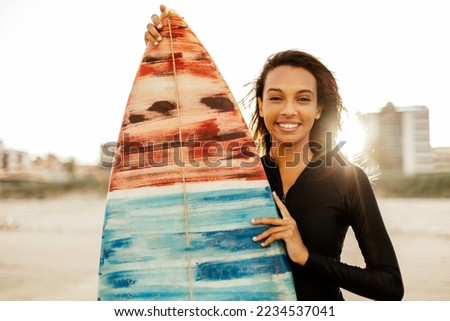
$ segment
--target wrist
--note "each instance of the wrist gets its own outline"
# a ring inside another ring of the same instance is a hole
[[[299,263],[301,266],[305,266],[309,258],[309,251],[305,248],[304,254],[303,254],[301,259]]]
[[[298,264],[302,266],[305,266],[309,258],[309,251],[305,248],[295,257],[296,258],[291,260]]]

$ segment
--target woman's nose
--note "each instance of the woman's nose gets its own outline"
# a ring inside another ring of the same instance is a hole
[[[297,114],[297,110],[295,108],[294,102],[287,100],[285,105],[284,106],[281,113],[284,115],[295,115]]]

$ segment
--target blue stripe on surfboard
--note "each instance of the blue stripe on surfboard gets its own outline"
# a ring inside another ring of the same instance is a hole
[[[195,299],[242,300],[264,300],[295,299],[291,275],[282,243],[277,242],[267,250],[251,240],[252,237],[262,232],[266,227],[256,227],[251,225],[250,220],[255,217],[277,215],[270,191],[262,187],[201,192],[188,192],[187,197],[189,244],[186,243],[184,208],[184,196],[180,193],[132,197],[132,192],[128,191],[127,198],[112,198],[107,201],[100,267],[100,280],[99,299],[108,300],[114,296],[127,298],[146,299],[188,300],[191,290],[195,295]],[[192,288],[188,285],[190,268],[193,281]]]
[[[276,255],[243,260],[225,261],[217,261],[201,263],[193,267],[195,270],[195,281],[225,281],[234,279],[251,278],[259,274],[283,274],[290,271],[289,263],[287,257],[283,255]],[[116,271],[105,275],[104,281],[114,288],[126,288],[131,286],[137,282],[136,274],[131,271]],[[162,274],[160,270],[156,271],[146,270],[145,277],[157,277]],[[168,267],[168,269],[175,273],[178,267]]]
[[[268,187],[263,188],[259,187],[258,188],[232,189],[215,190],[204,192],[196,192],[188,193],[187,197],[192,201],[187,204],[191,209],[207,206],[211,204],[225,204],[234,203],[236,204],[243,201],[254,199],[261,201],[265,200],[267,205],[273,204],[271,193]],[[111,216],[116,215],[121,215],[121,210],[125,209],[131,206],[138,209],[158,208],[162,205],[169,207],[173,206],[178,207],[179,205],[184,203],[184,195],[181,193],[165,193],[164,195],[160,195],[152,196],[152,195],[136,197],[113,198],[108,200],[106,210],[107,214]],[[161,198],[163,199],[162,204],[157,200]],[[248,206],[248,202],[244,202],[244,206]]]
[[[267,289],[273,288],[273,284],[268,281],[259,283],[257,289],[253,283],[251,286],[245,285],[224,288],[213,285],[200,285],[193,289],[193,296],[195,300],[206,301],[241,300],[254,301],[261,300],[265,301],[278,300],[278,301],[291,299],[295,297],[295,293],[285,292],[268,291]],[[104,294],[101,299],[106,300],[143,300],[186,301],[191,300],[189,288],[187,285],[183,286],[177,285],[165,285],[141,286],[133,284],[134,289],[126,288],[119,288]],[[290,276],[287,275],[279,280],[280,284],[287,284],[289,280]]]
[[[251,277],[255,275],[267,273],[274,274],[282,274],[290,271],[289,263],[285,255],[275,256],[276,257],[271,256],[226,262],[207,262],[199,264],[196,269],[196,281],[205,280],[227,280]]]
[[[185,251],[185,233],[184,210],[179,204],[182,199],[182,194],[156,196],[137,199],[115,199],[108,201],[107,210],[107,220],[103,235],[103,253],[101,263],[106,259],[111,263],[116,264],[134,260],[139,261],[145,260],[149,255],[167,259],[171,256],[178,256],[180,251]],[[216,191],[205,193],[191,193],[190,202],[189,219],[191,250],[204,250],[215,246],[223,251],[234,251],[261,248],[258,244],[251,241],[252,237],[262,232],[265,227],[255,227],[250,224],[250,219],[259,216],[263,213],[274,213],[273,205],[270,193],[264,188],[250,190],[244,189],[225,190],[220,192]],[[170,212],[175,207],[174,203],[179,206],[173,215],[161,215],[168,207]],[[126,238],[126,249],[119,255],[111,256],[123,247],[123,243]],[[221,226],[222,232],[209,229]],[[253,204],[251,208],[243,208],[245,204]],[[232,228],[238,226],[242,227],[229,230],[225,228]],[[218,254],[212,250],[209,255]],[[197,229],[204,232],[191,232]],[[167,202],[168,206],[161,206]],[[135,251],[131,251],[134,246]]]
[[[209,249],[220,251],[237,252],[252,249],[259,249],[261,248],[260,244],[249,240],[253,237],[263,232],[267,227],[256,226],[254,227],[232,230],[231,231],[227,230],[198,233],[190,233],[190,244],[189,251],[194,252]]]
[[[155,235],[147,235],[145,238],[145,249],[156,254],[162,250],[168,250],[166,258],[174,257],[178,257],[187,251],[192,253],[195,252],[208,250],[224,252],[235,252],[253,249],[262,249],[259,243],[250,241],[252,237],[262,233],[267,227],[252,227],[250,228],[227,231],[215,231],[199,233],[190,233],[190,244],[188,247],[184,246],[185,234]],[[133,245],[133,237],[127,237],[103,242],[102,257],[109,260],[115,264],[125,263],[129,258],[125,255],[116,256],[116,252],[123,250],[129,252]],[[174,239],[179,241],[175,243],[181,244],[181,247],[173,248]],[[138,261],[142,261],[145,259],[143,251],[139,253],[141,259]],[[108,233],[106,232],[106,238]]]
[[[254,189],[240,189],[192,193],[188,194],[187,211],[188,209],[190,232],[214,230],[216,225],[226,228],[248,224],[251,218],[260,217],[262,213],[276,213],[270,193],[265,188]],[[105,229],[120,232],[124,226],[129,226],[134,233],[143,232],[156,233],[185,233],[183,194],[150,196],[137,199],[130,198],[124,199],[111,199],[107,201],[105,217]]]
[[[192,299],[186,273],[186,269],[180,267],[168,266],[165,270],[165,275],[171,276],[167,278],[161,278],[161,269],[155,270],[131,270],[114,272],[100,278],[100,284],[104,287],[112,289],[100,296],[102,300],[121,300],[125,299],[144,300],[188,300]],[[291,275],[283,273],[272,279],[262,276],[256,276],[236,282],[236,280],[228,280],[217,282],[206,280],[196,280],[192,293],[194,300],[281,300],[292,299],[295,295],[293,288],[289,286],[291,281]],[[159,281],[156,283],[150,282],[155,279]]]

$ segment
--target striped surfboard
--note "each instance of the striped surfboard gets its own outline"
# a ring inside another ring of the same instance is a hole
[[[163,40],[159,46],[147,45],[131,91],[120,130],[106,204],[100,258],[98,300],[296,300],[291,271],[283,242],[278,242],[265,249],[251,239],[268,227],[254,227],[250,222],[252,218],[278,215],[263,168],[247,126],[227,85],[210,56],[193,32],[180,16],[174,10],[164,13]]]

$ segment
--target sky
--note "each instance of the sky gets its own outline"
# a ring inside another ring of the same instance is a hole
[[[349,0],[270,0],[251,1],[247,0],[169,0],[165,1],[135,0],[0,0],[0,137],[6,148],[27,151],[33,158],[51,153],[63,159],[74,158],[80,164],[94,164],[99,162],[101,144],[116,141],[130,91],[145,47],[144,33],[153,13],[159,13],[160,3],[176,10],[185,20],[209,52],[232,91],[237,101],[244,97],[248,89],[245,85],[256,77],[267,57],[274,52],[289,49],[298,49],[309,52],[318,57],[336,76],[342,97],[348,111],[347,140],[357,143],[361,136],[351,120],[355,113],[377,112],[390,101],[397,106],[423,105],[430,109],[430,142],[433,147],[450,146],[447,114],[450,104],[448,97],[450,68],[450,47],[448,43],[448,31],[450,27],[445,0],[369,0],[365,1]]]

